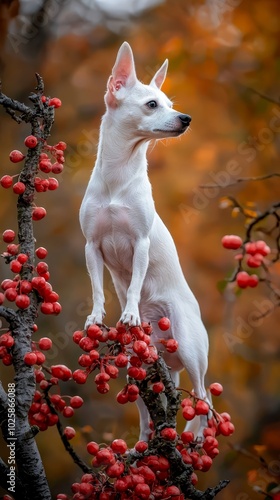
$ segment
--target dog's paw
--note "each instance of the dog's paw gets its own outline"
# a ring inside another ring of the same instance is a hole
[[[97,314],[92,314],[88,316],[86,321],[85,324],[85,331],[91,325],[95,324],[100,325],[102,325],[103,321],[103,320],[105,313],[102,312]]]
[[[120,319],[120,322],[127,325],[132,326],[140,326],[141,324],[141,322],[140,317],[138,313],[133,313],[124,311]]]

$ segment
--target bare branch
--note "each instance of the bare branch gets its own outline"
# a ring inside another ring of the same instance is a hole
[[[280,173],[274,172],[276,173],[272,173],[261,176],[253,177],[247,177],[239,178],[232,182],[223,185],[215,183],[213,184],[205,184],[198,186],[203,189],[214,188],[218,188],[216,187],[223,189],[228,187],[233,186],[239,183],[244,182],[256,181],[260,181],[268,179],[275,177],[280,177]]]

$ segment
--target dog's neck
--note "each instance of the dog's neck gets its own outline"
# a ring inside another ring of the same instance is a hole
[[[106,183],[117,185],[122,184],[133,177],[135,181],[135,175],[147,177],[147,160],[146,155],[149,141],[133,137],[128,125],[126,129],[113,119],[108,112],[103,116],[100,131],[100,136],[97,154],[97,158],[95,167],[100,171],[102,177]]]

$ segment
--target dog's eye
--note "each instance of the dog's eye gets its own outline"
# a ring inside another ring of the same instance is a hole
[[[152,100],[148,102],[147,105],[149,108],[153,109],[157,107],[157,102],[154,100]]]

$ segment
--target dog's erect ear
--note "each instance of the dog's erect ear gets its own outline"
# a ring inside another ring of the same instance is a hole
[[[168,67],[168,59],[166,59],[160,68],[156,73],[150,83],[150,85],[156,86],[156,87],[160,89],[165,80]]]
[[[106,101],[109,106],[116,107],[118,101],[124,97],[124,89],[132,87],[136,83],[137,79],[135,69],[133,54],[132,50],[130,46],[126,41],[121,46],[118,52],[117,56],[116,61],[112,70],[112,74],[108,81],[107,88],[107,92],[105,98]]]

